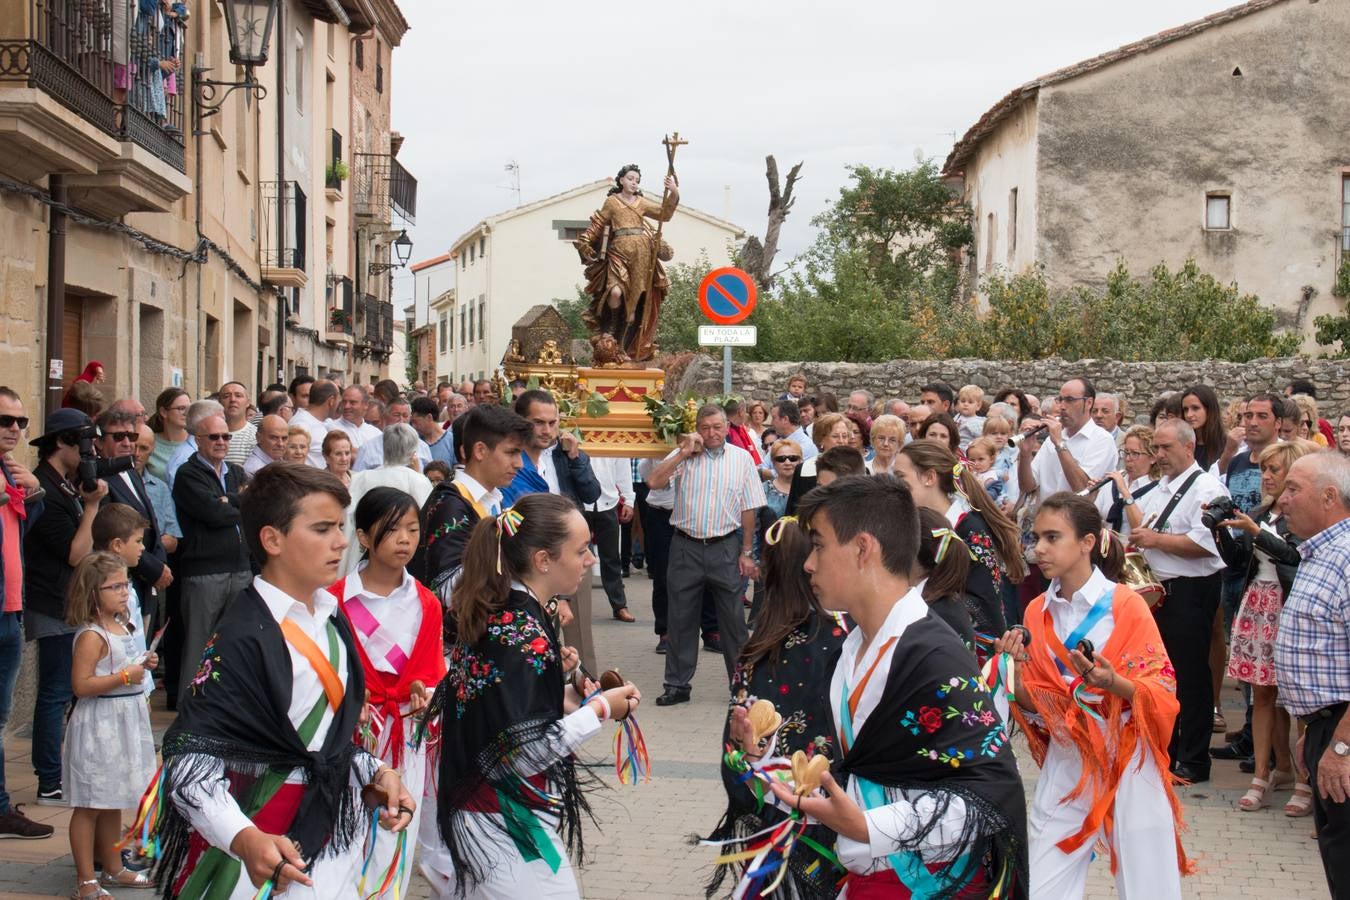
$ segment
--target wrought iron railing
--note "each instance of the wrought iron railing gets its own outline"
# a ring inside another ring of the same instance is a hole
[[[261,262],[264,267],[306,270],[306,196],[297,181],[269,181],[262,183],[262,203],[260,221]]]
[[[415,222],[417,181],[391,154],[355,153],[352,161],[355,169],[354,210],[356,216],[387,224],[391,222],[391,213],[396,213],[408,222]]]
[[[20,81],[42,90],[106,134],[141,145],[182,172],[185,166],[182,129],[187,85],[182,70],[186,31],[175,10],[141,13],[139,0],[29,0],[29,34],[0,38],[0,81]]]

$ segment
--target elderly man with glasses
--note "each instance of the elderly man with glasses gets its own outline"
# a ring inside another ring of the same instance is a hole
[[[223,414],[205,417],[197,425],[195,435],[198,450],[179,468],[172,490],[183,537],[178,552],[179,575],[182,580],[182,609],[184,621],[183,665],[180,672],[178,697],[185,696],[207,642],[227,604],[250,583],[252,576],[248,552],[240,530],[239,494],[248,477],[240,466],[225,460],[232,436]]]

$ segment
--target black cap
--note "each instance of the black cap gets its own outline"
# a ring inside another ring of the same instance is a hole
[[[93,425],[91,419],[84,413],[78,410],[70,408],[63,408],[55,411],[46,418],[44,434],[28,442],[32,446],[38,446],[48,436],[76,430]]]

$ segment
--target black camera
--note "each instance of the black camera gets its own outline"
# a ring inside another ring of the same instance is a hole
[[[1219,496],[1210,501],[1202,512],[1201,517],[1202,524],[1212,531],[1220,527],[1221,522],[1236,518],[1237,509],[1231,498],[1227,496]]]
[[[88,493],[97,489],[97,479],[107,478],[132,469],[135,460],[131,456],[112,458],[100,458],[96,455],[93,442],[98,433],[96,426],[88,425],[71,432],[71,436],[79,449],[80,460],[77,471],[81,490]]]

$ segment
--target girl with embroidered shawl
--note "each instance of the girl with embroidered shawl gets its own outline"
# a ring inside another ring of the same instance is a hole
[[[971,656],[949,627],[934,615],[911,580],[917,552],[919,526],[914,499],[904,483],[891,475],[845,477],[804,496],[799,512],[813,544],[804,568],[823,607],[848,614],[855,626],[845,640],[827,686],[839,756],[833,770],[820,776],[821,796],[794,774],[792,786],[776,780],[769,786],[778,805],[835,831],[838,862],[849,872],[841,896],[849,900],[928,898],[1026,898],[1026,838],[1023,790],[1005,730]]]
[[[162,744],[164,766],[145,796],[136,828],[159,861],[156,874],[166,896],[205,900],[248,900],[258,893],[285,893],[288,900],[356,900],[362,848],[376,814],[381,828],[399,831],[417,808],[395,771],[352,743],[364,702],[365,682],[356,644],[333,596],[324,588],[335,579],[346,542],[341,531],[348,492],[331,472],[276,462],[261,469],[241,499],[241,528],[263,572],[227,608]],[[383,795],[377,812],[362,808],[363,786]]]
[[[579,858],[582,850],[581,815],[590,814],[573,751],[598,733],[605,718],[623,719],[637,707],[641,695],[631,683],[595,694],[585,701],[563,680],[577,668],[576,651],[562,647],[551,623],[555,597],[573,593],[594,562],[587,522],[570,500],[553,494],[528,494],[510,510],[477,524],[467,546],[453,607],[458,642],[450,648],[449,669],[427,715],[440,717],[441,746],[436,785],[439,829],[454,865],[453,879],[431,884],[437,897],[507,898],[580,896],[567,855]]]
[[[1180,877],[1192,869],[1179,840],[1181,810],[1172,788],[1167,749],[1178,708],[1174,673],[1146,602],[1117,580],[1124,555],[1119,538],[1102,529],[1101,515],[1091,501],[1063,491],[1041,501],[1034,524],[1038,567],[1051,580],[1048,589],[1028,606],[1024,620],[1030,644],[1018,628],[1005,633],[995,644],[995,652],[1013,656],[1014,716],[1026,732],[1033,756],[1042,767],[1030,813],[1032,897],[1083,897],[1090,860],[1099,841],[1108,847],[1119,894],[1127,900],[1169,900],[1181,897]],[[1086,637],[1094,651],[1090,658],[1079,648]]]
[[[957,535],[967,544],[973,559],[968,571],[965,592],[969,612],[976,632],[986,637],[986,643],[977,647],[977,657],[983,662],[988,641],[1002,634],[1005,628],[1001,591],[1004,579],[1019,583],[1027,573],[1017,527],[991,498],[974,473],[942,442],[920,438],[903,447],[896,465],[896,474],[906,482],[916,503],[944,515]]]
[[[767,757],[790,757],[799,750],[837,760],[838,754],[827,694],[822,690],[847,632],[843,624],[820,608],[802,566],[811,549],[809,539],[794,517],[782,517],[766,530],[764,538],[764,595],[755,632],[742,651],[732,678],[730,711],[721,741],[727,749],[720,772],[728,800],[727,812],[708,840],[717,842],[753,835],[787,816],[764,797],[762,782],[748,776],[752,765]],[[776,895],[787,898],[833,898],[837,893],[836,883],[845,872],[834,863],[832,851],[825,855],[806,844],[788,859],[789,872]],[[760,699],[772,701],[782,721],[759,747],[759,736],[746,731],[749,707]],[[827,850],[834,844],[834,834],[818,824],[805,833],[816,845]],[[719,889],[731,867],[719,865],[708,885],[709,897]]]
[[[419,543],[419,508],[414,497],[393,487],[377,487],[364,494],[354,512],[355,534],[363,555],[356,571],[328,587],[352,629],[366,684],[366,721],[358,732],[358,744],[398,771],[408,792],[416,798],[423,798],[428,752],[434,741],[419,741],[414,748],[408,745],[428,701],[445,672],[442,638],[442,613],[438,598],[409,574],[406,567]],[[380,832],[365,864],[367,886],[378,887],[373,878],[392,869],[403,874],[399,893],[405,893],[413,871],[408,859],[418,838],[423,807],[413,814],[401,843],[392,832]]]

